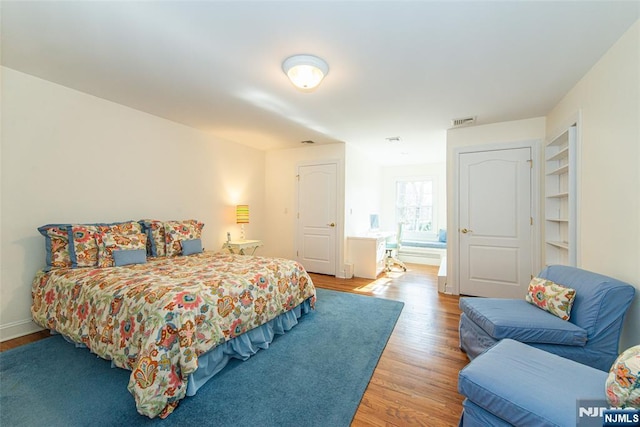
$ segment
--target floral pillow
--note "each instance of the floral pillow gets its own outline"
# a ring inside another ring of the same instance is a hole
[[[134,221],[129,221],[120,223],[110,224],[73,225],[71,229],[71,238],[72,243],[70,251],[73,267],[92,267],[98,265],[98,245],[97,238],[98,234],[110,232],[123,235],[136,235],[141,233],[141,225]]]
[[[552,281],[542,278],[534,277],[531,281],[528,288],[528,292],[525,298],[526,301],[564,320],[569,320],[571,310],[576,294],[575,290],[558,284]]]
[[[186,240],[201,239],[201,232],[204,224],[196,220],[186,220],[184,221],[168,221],[164,222],[165,236],[166,255],[170,257],[181,255],[182,251],[181,241]]]
[[[606,381],[606,393],[608,401],[612,406],[624,408],[628,407],[635,408],[640,408],[640,344],[628,349],[621,354],[613,364]]]
[[[96,266],[98,258],[98,246],[96,240],[96,235],[102,231],[98,225],[73,225],[71,229],[71,246],[73,267],[75,268]]]
[[[141,220],[144,230],[147,235],[147,251],[150,256],[157,257],[162,257],[166,256],[165,241],[165,230],[163,222],[158,220]]]
[[[97,237],[98,253],[97,266],[102,268],[107,267],[112,267],[116,265],[113,252],[116,251],[125,251],[142,250],[146,252],[147,239],[147,235],[143,233],[133,234],[120,234],[110,231],[98,233]]]
[[[136,221],[126,221],[128,222],[117,223],[108,225],[108,232],[124,235],[137,235],[143,232],[141,224]]]
[[[39,227],[38,230],[45,238],[46,262],[46,269],[48,270],[56,268],[68,268],[72,267],[72,262],[69,247],[69,224],[58,224],[56,225],[50,224]]]

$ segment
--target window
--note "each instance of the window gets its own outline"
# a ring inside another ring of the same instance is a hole
[[[396,183],[396,221],[403,224],[403,229],[402,236],[403,240],[432,240],[436,232],[436,227],[434,215],[434,198],[435,183],[433,179],[427,178],[425,179],[399,180]]]

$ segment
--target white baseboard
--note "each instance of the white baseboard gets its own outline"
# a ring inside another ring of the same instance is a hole
[[[18,321],[3,325],[0,325],[0,341],[5,341],[33,333],[38,332],[44,329],[35,323],[30,319],[26,319],[24,320]]]

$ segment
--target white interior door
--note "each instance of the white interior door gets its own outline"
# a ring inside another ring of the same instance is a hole
[[[332,275],[336,274],[337,185],[337,163],[302,166],[298,166],[298,199],[297,260],[310,272]]]
[[[524,298],[532,274],[531,187],[531,148],[515,148],[510,149],[465,153],[459,153],[459,281],[461,294],[490,297]]]

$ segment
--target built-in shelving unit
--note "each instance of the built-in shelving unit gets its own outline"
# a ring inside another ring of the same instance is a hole
[[[577,266],[576,200],[577,128],[573,125],[560,135],[547,143],[545,150],[545,260],[546,265],[559,264]]]

